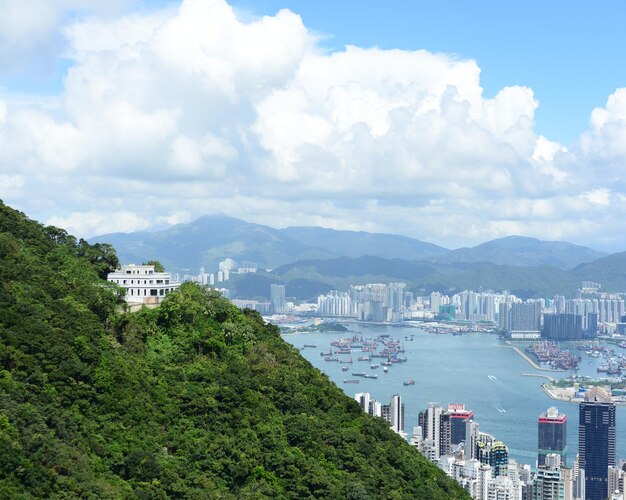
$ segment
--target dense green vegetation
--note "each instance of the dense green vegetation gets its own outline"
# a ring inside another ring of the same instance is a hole
[[[240,311],[217,294],[209,294],[195,285],[185,285],[158,308],[123,314],[115,288],[100,279],[118,264],[113,249],[105,245],[89,245],[56,228],[45,228],[0,203],[0,498],[56,497],[72,498],[466,498],[460,488],[391,431],[383,421],[363,414],[357,405],[280,338],[276,327],[265,324],[257,313]]]

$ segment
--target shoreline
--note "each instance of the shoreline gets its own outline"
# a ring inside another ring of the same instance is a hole
[[[584,401],[584,398],[571,397],[561,396],[554,393],[549,386],[551,384],[545,383],[540,386],[541,389],[550,399],[570,403],[579,404]],[[626,406],[626,401],[622,399],[615,399],[615,397],[611,397],[612,401],[616,406]]]
[[[543,367],[539,365],[533,360],[525,353],[518,348],[512,345],[499,345],[495,347],[502,348],[508,348],[512,349],[516,352],[525,360],[535,369],[542,371],[546,371],[558,373],[559,372],[563,372],[566,370],[560,370],[548,368]]]

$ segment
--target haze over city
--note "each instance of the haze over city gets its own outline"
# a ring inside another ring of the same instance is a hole
[[[190,0],[181,2],[101,1],[0,1],[0,192],[3,200],[37,219],[85,237],[111,232],[157,229],[217,212],[276,227],[308,225],[403,234],[452,248],[513,234],[572,242],[611,252],[626,249],[624,149],[626,103],[623,20],[624,6],[611,3],[525,2],[505,8],[455,2],[444,7],[403,2],[367,3],[245,1],[237,2]]]

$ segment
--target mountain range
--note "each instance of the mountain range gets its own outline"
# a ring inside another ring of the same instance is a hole
[[[427,261],[443,263],[465,263],[488,262],[503,265],[527,266],[550,265],[563,269],[567,269],[605,257],[606,253],[566,242],[546,241],[520,236],[511,236],[486,242],[474,247],[453,250],[409,237],[389,234],[341,230],[307,226],[297,226],[278,229],[222,215],[209,215],[185,224],[179,224],[164,230],[153,232],[113,233],[97,236],[88,241],[92,243],[110,243],[117,249],[120,260],[126,263],[158,259],[170,270],[180,272],[187,270],[196,272],[201,266],[208,270],[217,268],[217,264],[227,256],[239,261],[253,261],[262,269],[273,268],[303,260],[371,256],[412,261]]]
[[[221,260],[230,257],[240,262],[247,261],[256,263],[260,272],[254,275],[233,276],[228,285],[233,297],[267,299],[271,282],[287,284],[287,295],[299,300],[308,300],[331,289],[344,289],[352,283],[403,281],[414,291],[474,289],[507,289],[527,297],[558,293],[573,294],[583,280],[600,281],[608,291],[626,290],[626,253],[610,255],[587,247],[559,241],[544,241],[530,237],[512,236],[488,241],[473,247],[450,250],[437,245],[404,236],[303,226],[278,229],[222,215],[210,215],[157,232],[113,233],[92,238],[89,243],[109,243],[116,247],[121,262],[138,263],[158,259],[168,270],[185,274],[196,274],[201,266],[208,272],[215,272]]]

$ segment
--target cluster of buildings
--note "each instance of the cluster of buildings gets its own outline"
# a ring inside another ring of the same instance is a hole
[[[362,410],[370,415],[382,418],[389,423],[391,429],[406,439],[404,430],[405,422],[404,418],[405,414],[405,408],[402,402],[400,394],[393,394],[389,404],[384,404],[372,398],[368,392],[355,394],[355,399],[360,405]]]
[[[595,387],[587,392],[585,399],[579,406],[579,453],[572,463],[568,465],[567,430],[567,416],[552,407],[538,417],[536,471],[528,464],[520,464],[510,458],[507,444],[480,430],[479,423],[474,420],[474,413],[461,404],[452,404],[445,408],[434,403],[418,414],[418,425],[413,428],[409,443],[453,478],[476,500],[620,500],[624,500],[624,479],[626,475],[626,460],[616,466],[616,433],[615,406],[605,389]],[[399,394],[394,394],[387,406],[371,398],[369,393],[356,393],[355,398],[363,410],[386,420],[394,431],[406,438],[404,427],[404,405]]]
[[[598,332],[611,333],[626,333],[626,310],[624,298],[621,294],[611,294],[601,293],[596,289],[585,285],[600,285],[584,281],[580,292],[581,297],[568,299],[563,296],[558,295],[551,299],[537,299],[523,300],[510,293],[501,293],[466,291],[450,296],[434,292],[430,296],[429,308],[434,317],[443,320],[487,322],[495,324],[512,339],[529,340],[543,338],[551,340],[593,339]]]
[[[511,338],[521,340],[532,340],[542,338],[553,340],[593,339],[598,332],[626,334],[626,308],[623,294],[599,293],[599,284],[584,281],[577,298],[566,298],[558,294],[549,300],[544,298],[524,300],[510,293],[480,292],[468,290],[449,296],[436,291],[425,297],[416,296],[406,289],[406,283],[399,283],[354,285],[344,292],[334,290],[318,296],[316,314],[324,316],[352,318],[360,321],[393,322],[415,319],[470,322],[492,324]]]
[[[218,269],[216,272],[206,273],[204,267],[201,267],[197,275],[191,275],[185,274],[183,277],[183,281],[188,281],[195,282],[203,286],[216,286],[220,283],[228,282],[232,274],[243,275],[243,274],[256,273],[258,269],[257,264],[253,262],[245,261],[239,263],[235,260],[231,258],[227,258],[218,263]]]
[[[412,292],[406,291],[406,283],[400,282],[385,284],[371,284],[350,286],[349,292],[340,292],[335,290],[323,295],[318,296],[317,303],[317,313],[322,315],[354,318],[363,321],[388,322],[397,322],[411,316],[410,311],[415,310],[417,304]]]

